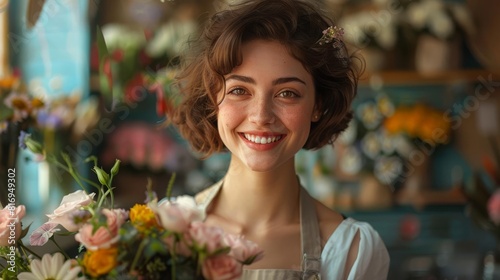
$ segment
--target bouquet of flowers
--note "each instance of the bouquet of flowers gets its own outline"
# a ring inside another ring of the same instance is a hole
[[[258,260],[263,256],[262,250],[254,243],[240,236],[224,233],[220,228],[209,226],[204,223],[205,213],[191,196],[169,197],[174,178],[168,185],[166,198],[160,200],[148,185],[145,203],[139,203],[127,210],[114,208],[113,189],[112,185],[113,177],[119,172],[120,160],[116,161],[113,167],[108,172],[99,167],[95,156],[87,159],[94,164],[92,169],[96,175],[97,180],[91,180],[80,175],[73,166],[68,155],[62,154],[62,160],[50,154],[44,154],[46,160],[69,172],[81,189],[64,196],[59,207],[51,214],[47,215],[49,220],[30,235],[29,240],[31,246],[43,246],[50,240],[56,244],[56,235],[73,235],[80,246],[78,255],[74,257],[68,256],[64,250],[50,254],[39,256],[24,245],[23,238],[27,235],[29,226],[23,228],[22,221],[27,208],[23,205],[14,206],[15,196],[14,192],[9,193],[10,203],[0,213],[0,257],[6,260],[0,275],[2,279],[236,279],[242,274],[242,267]],[[25,134],[20,144],[36,153],[45,153],[41,144]],[[91,191],[92,187],[97,193]]]

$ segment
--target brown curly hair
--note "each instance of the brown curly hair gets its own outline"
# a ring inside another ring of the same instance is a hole
[[[358,77],[360,73],[353,62],[354,56],[349,56],[344,44],[334,48],[331,44],[317,44],[318,40],[322,37],[322,30],[334,25],[329,19],[319,13],[320,9],[309,3],[293,0],[259,0],[238,4],[227,10],[214,14],[198,40],[191,42],[192,57],[185,56],[176,84],[181,95],[181,102],[169,115],[171,122],[177,127],[184,138],[188,140],[195,150],[205,156],[224,150],[224,145],[218,133],[217,124],[217,109],[221,100],[217,100],[217,95],[225,86],[224,75],[229,73],[242,62],[241,45],[247,41],[254,39],[275,40],[285,45],[292,56],[299,60],[312,76],[315,84],[316,103],[322,114],[319,121],[311,123],[310,133],[303,149],[316,149],[333,142],[342,131],[346,129],[352,117],[351,103],[356,94]]]

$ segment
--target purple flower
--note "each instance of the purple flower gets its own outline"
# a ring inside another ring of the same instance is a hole
[[[24,131],[20,131],[20,134],[18,138],[19,144],[18,144],[20,148],[24,150],[25,149],[27,148],[26,143],[25,143],[27,138],[31,136],[31,134],[27,133]]]
[[[143,202],[148,203],[153,201],[157,201],[158,198],[156,192],[149,190],[145,192],[146,194],[146,200]]]
[[[42,111],[38,113],[37,118],[38,123],[43,127],[52,128],[57,128],[61,126],[63,122],[63,121],[59,116]]]

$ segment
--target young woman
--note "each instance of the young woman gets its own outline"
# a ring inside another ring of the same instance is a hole
[[[290,0],[262,0],[244,3],[214,15],[207,25],[205,31],[193,47],[194,55],[187,57],[178,81],[183,100],[171,114],[171,120],[196,151],[208,156],[216,152],[229,151],[231,158],[227,173],[221,181],[198,195],[197,199],[207,209],[207,223],[222,227],[225,231],[242,235],[259,244],[265,253],[264,258],[244,270],[243,279],[316,279],[320,274],[323,279],[386,279],[389,265],[388,253],[381,239],[369,224],[347,218],[323,205],[309,196],[296,176],[294,156],[301,149],[316,149],[333,142],[346,127],[351,118],[350,106],[356,92],[358,74],[341,38],[342,30],[326,19],[313,4]]]

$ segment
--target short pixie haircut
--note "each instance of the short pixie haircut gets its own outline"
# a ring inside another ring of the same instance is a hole
[[[181,101],[170,114],[170,121],[177,127],[184,138],[189,141],[193,148],[203,156],[207,157],[214,153],[226,150],[219,135],[217,126],[218,98],[218,93],[225,88],[225,76],[242,63],[241,44],[254,39],[273,40],[284,44],[292,56],[300,61],[313,78],[315,87],[315,97],[321,116],[318,122],[312,122],[309,136],[303,149],[316,149],[333,142],[342,131],[346,129],[352,117],[351,103],[356,94],[359,73],[343,42],[338,48],[330,44],[317,44],[322,35],[322,31],[334,25],[329,19],[319,13],[320,9],[312,4],[300,1],[288,0],[262,0],[246,2],[236,5],[227,10],[214,14],[208,22],[198,41],[191,42],[192,56],[186,56],[178,76],[177,84],[181,97]]]

